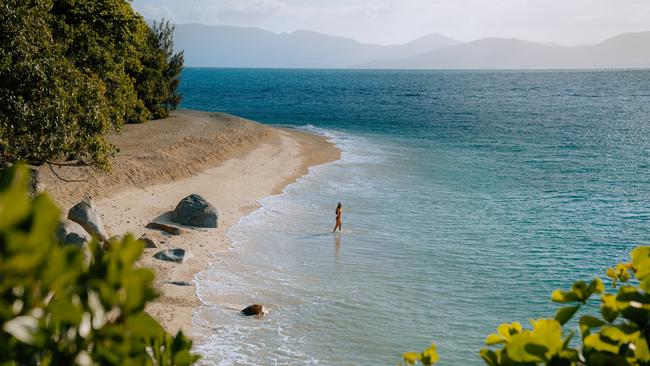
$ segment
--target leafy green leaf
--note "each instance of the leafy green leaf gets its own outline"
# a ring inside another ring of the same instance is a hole
[[[430,347],[422,352],[421,357],[422,362],[425,366],[429,366],[434,364],[435,363],[439,360],[439,356],[436,350],[436,345],[432,344]]]
[[[650,246],[640,246],[633,249],[631,253],[632,261],[637,279],[643,280],[650,275]]]
[[[142,313],[129,317],[126,322],[126,326],[127,330],[133,334],[134,336],[139,337],[146,339],[158,338],[162,337],[165,332],[158,322],[145,313]]]
[[[563,325],[567,323],[580,308],[579,304],[578,306],[573,306],[563,307],[559,309],[558,310],[555,316],[555,319]]]
[[[406,352],[403,354],[403,358],[406,363],[410,365],[414,365],[416,362],[421,360],[421,354],[416,352]]]
[[[28,171],[24,166],[19,165],[15,165],[8,169],[6,173],[2,175],[0,182],[0,213],[2,213],[2,218],[0,221],[0,232],[17,224],[26,218],[30,211],[30,201],[27,192],[27,187],[29,178]]]
[[[479,352],[481,357],[485,362],[488,366],[499,366],[499,359],[497,355],[494,351],[487,349],[483,349]]]
[[[584,336],[588,335],[593,328],[598,328],[603,326],[607,323],[595,317],[589,315],[585,315],[580,318],[579,323],[579,327],[581,332]]]
[[[619,346],[615,344],[604,342],[601,338],[599,334],[589,334],[584,340],[584,346],[592,348],[598,351],[606,352],[616,354],[619,352]]]

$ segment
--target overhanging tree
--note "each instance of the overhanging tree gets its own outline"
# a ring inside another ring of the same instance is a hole
[[[126,0],[3,0],[0,6],[0,97],[3,102],[0,106],[0,161],[26,161],[35,165],[54,162],[68,164],[88,165],[102,169],[110,170],[110,158],[116,149],[104,139],[106,134],[119,131],[125,123],[141,123],[153,118],[165,118],[179,103],[181,97],[177,90],[183,62],[183,53],[173,53],[173,28],[167,21],[150,28]]]
[[[114,148],[102,137],[111,128],[110,107],[104,95],[106,86],[95,74],[82,72],[63,54],[61,45],[55,42],[50,26],[53,16],[50,12],[52,0],[5,0],[0,11],[0,101],[0,160],[11,161],[24,160],[33,164],[65,159],[75,153],[78,159],[100,167],[105,167]]]

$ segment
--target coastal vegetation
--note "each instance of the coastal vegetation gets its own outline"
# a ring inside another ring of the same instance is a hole
[[[174,336],[165,331],[161,325],[144,311],[146,305],[157,297],[153,287],[154,273],[149,269],[137,268],[134,264],[143,251],[143,243],[128,236],[121,240],[112,240],[108,250],[102,250],[96,240],[81,247],[61,244],[56,238],[55,232],[59,224],[60,211],[44,193],[30,198],[28,191],[29,174],[25,167],[15,164],[0,177],[0,291],[0,365],[190,365],[199,358],[191,352],[192,343],[181,331]]]
[[[558,366],[639,366],[650,365],[650,246],[643,246],[632,249],[630,262],[620,263],[606,271],[612,286],[617,291],[608,292],[600,279],[596,278],[589,282],[577,281],[567,290],[555,290],[551,295],[551,300],[556,303],[569,304],[558,309],[554,317],[531,320],[532,329],[524,329],[519,322],[501,324],[495,333],[486,337],[486,344],[492,348],[481,349],[480,356],[488,366],[533,366],[537,365]],[[421,353],[409,352],[404,354],[404,361],[409,365],[419,364],[432,365],[438,360],[435,345]],[[577,318],[578,341],[572,341],[576,335],[573,330],[566,331],[565,327],[583,307],[594,301],[595,295],[599,295],[600,307],[600,314],[585,314]]]
[[[179,75],[183,65],[183,54],[173,52],[173,27],[167,22],[156,23],[151,27],[132,8],[130,2],[123,0],[26,0],[5,0],[0,5],[0,98],[3,102],[0,106],[0,162],[24,161],[36,165],[45,164],[86,165],[105,170],[111,169],[110,158],[117,149],[106,140],[105,135],[120,130],[125,123],[141,123],[151,119],[166,117],[179,104],[181,97],[178,90]]]

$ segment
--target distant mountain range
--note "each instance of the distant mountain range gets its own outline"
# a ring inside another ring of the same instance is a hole
[[[622,34],[608,39],[596,45],[567,47],[525,41],[514,39],[488,38],[466,43],[462,43],[412,56],[408,56],[394,60],[380,60],[359,65],[358,67],[377,68],[424,69],[572,69],[595,68],[641,68],[650,67],[650,32]]]
[[[439,34],[432,34],[401,45],[381,45],[362,43],[352,39],[327,35],[310,31],[297,31],[290,33],[275,33],[256,28],[228,26],[210,26],[198,24],[176,25],[175,38],[175,48],[185,50],[186,66],[209,67],[313,68],[378,68],[401,69],[570,69],[593,68],[641,68],[650,67],[650,32],[629,33],[616,36],[595,45],[571,47],[513,39],[497,38],[487,38],[469,42],[461,42]]]
[[[372,44],[366,44],[350,39],[326,35],[310,31],[297,31],[290,33],[275,33],[259,29],[229,26],[209,26],[198,24],[176,25],[175,38],[175,47],[185,51],[186,66],[238,67],[318,68],[342,68],[377,61],[413,56],[459,43],[458,41],[436,34],[426,36],[405,44],[384,46]]]

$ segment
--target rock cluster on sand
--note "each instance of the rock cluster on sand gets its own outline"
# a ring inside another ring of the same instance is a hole
[[[203,197],[197,194],[191,194],[180,201],[172,212],[172,221],[183,225],[196,227],[215,228],[218,226],[218,212],[216,208],[205,200]],[[153,257],[160,260],[178,263],[182,263],[190,257],[190,253],[184,249],[180,248],[173,248],[157,252]],[[151,222],[145,226],[150,229],[158,229],[173,235],[179,235],[183,232],[180,228],[170,225],[155,222]],[[140,240],[146,240],[146,234]]]
[[[185,225],[190,226],[210,228],[217,228],[218,224],[218,212],[216,208],[205,200],[203,197],[197,194],[191,194],[180,201],[172,213],[172,221]]]
[[[110,237],[104,227],[100,216],[92,198],[88,197],[78,203],[69,210],[68,214],[68,218],[82,226],[87,232],[101,241],[106,241]]]

